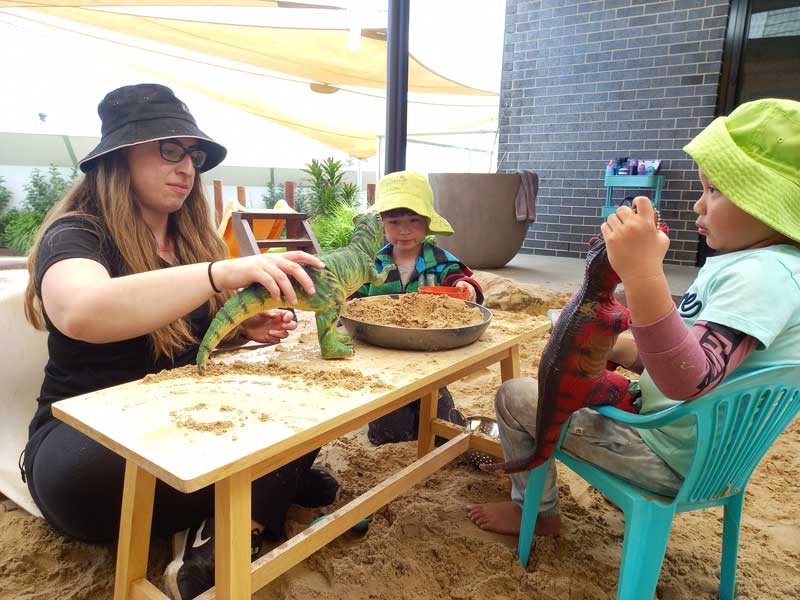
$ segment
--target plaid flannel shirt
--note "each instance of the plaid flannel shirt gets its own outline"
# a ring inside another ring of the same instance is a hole
[[[416,292],[421,285],[429,285],[426,281],[428,275],[432,273],[434,280],[433,285],[454,287],[458,281],[468,281],[476,290],[476,302],[483,303],[483,295],[481,287],[476,280],[472,278],[472,271],[457,258],[448,251],[423,241],[420,253],[416,259],[415,268],[408,283],[403,287],[399,272],[396,268],[391,272],[383,285],[365,284],[354,293],[351,298],[370,296]],[[393,264],[392,256],[393,244],[387,244],[378,252],[375,262],[376,269],[380,272],[384,267]]]

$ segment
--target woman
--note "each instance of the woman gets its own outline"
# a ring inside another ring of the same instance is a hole
[[[166,86],[141,83],[111,91],[98,106],[103,135],[98,146],[79,163],[85,175],[51,211],[30,254],[26,314],[32,325],[48,331],[49,358],[36,412],[29,429],[29,440],[24,455],[24,474],[33,498],[50,525],[66,536],[88,542],[114,541],[118,530],[125,462],[117,455],[51,416],[50,403],[137,379],[149,373],[194,362],[198,343],[219,306],[239,288],[258,282],[277,298],[282,294],[292,305],[297,299],[289,278],[293,277],[309,294],[315,291],[301,264],[323,268],[321,260],[302,251],[225,260],[225,245],[213,230],[199,175],[223,161],[227,151],[200,130],[186,107]],[[174,535],[175,558],[166,571],[166,585],[173,598],[192,598],[213,585],[213,487],[185,495],[158,481],[153,518],[153,534]],[[257,553],[261,538],[279,539],[289,503],[318,506],[334,501],[339,484],[322,468],[311,468],[317,450],[252,483],[253,549]],[[276,310],[260,314],[241,325],[239,335],[260,342],[278,342],[297,326],[290,311]]]

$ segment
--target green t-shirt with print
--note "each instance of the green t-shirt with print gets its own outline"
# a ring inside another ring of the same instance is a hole
[[[757,339],[761,343],[735,371],[737,375],[771,366],[786,364],[800,364],[800,249],[787,245],[774,245],[764,248],[738,251],[709,258],[681,300],[678,310],[685,324],[690,327],[698,320],[720,324],[747,334]],[[695,447],[695,428],[691,417],[659,429],[638,431],[645,443],[677,472],[685,477],[689,468]],[[645,370],[640,380],[642,414],[656,413],[680,402],[663,396]]]

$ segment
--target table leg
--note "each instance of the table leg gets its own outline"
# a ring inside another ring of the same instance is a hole
[[[126,461],[115,576],[114,600],[128,600],[131,596],[131,587],[134,582],[146,577],[155,487],[155,477],[132,462]]]
[[[432,420],[437,417],[438,399],[439,395],[438,388],[432,392],[423,396],[421,400],[419,420],[418,439],[418,457],[422,457],[434,449],[434,436],[431,429]]]
[[[251,595],[251,484],[250,469],[246,469],[215,483],[215,598],[222,600],[236,600],[249,599]]]
[[[520,359],[520,352],[519,345],[514,345],[509,348],[509,356],[500,361],[501,375],[501,380],[505,382],[513,378],[517,378],[521,376]]]

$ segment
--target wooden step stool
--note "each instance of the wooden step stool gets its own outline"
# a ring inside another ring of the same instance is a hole
[[[301,250],[314,254],[320,253],[321,249],[308,223],[306,214],[295,211],[285,201],[279,201],[275,209],[250,209],[245,206],[245,188],[240,185],[237,189],[238,201],[229,201],[218,223],[218,233],[226,241],[231,258],[255,255],[268,251],[272,248],[285,248],[289,250]],[[215,181],[215,203],[219,214],[221,205],[221,182]],[[285,228],[286,237],[280,237]]]

